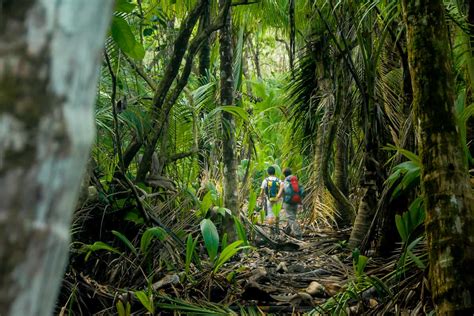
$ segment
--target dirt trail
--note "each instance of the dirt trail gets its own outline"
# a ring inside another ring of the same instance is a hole
[[[269,226],[259,226],[256,236],[257,250],[242,258],[241,264],[249,271],[238,277],[243,290],[240,302],[244,305],[257,305],[261,311],[282,314],[296,314],[314,309],[316,305],[320,304],[330,297],[336,294],[348,279],[351,273],[350,266],[351,262],[347,256],[347,250],[343,253],[343,240],[347,240],[348,231],[334,232],[335,231],[317,232],[305,228],[301,238],[297,239],[286,234],[281,230],[277,236]]]

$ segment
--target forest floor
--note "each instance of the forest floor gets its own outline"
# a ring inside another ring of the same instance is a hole
[[[400,252],[389,258],[369,258],[350,251],[346,245],[351,230],[316,229],[312,227],[304,227],[302,236],[298,239],[285,234],[282,228],[277,235],[273,227],[262,225],[256,227],[257,233],[254,240],[257,245],[256,250],[229,265],[245,267],[247,272],[237,278],[242,290],[238,305],[255,306],[262,315],[272,314],[277,315],[301,315],[305,314],[316,315],[384,315],[388,314],[407,315],[425,315],[432,309],[423,287],[423,274],[421,270],[413,269],[405,269],[403,273],[397,275],[397,262],[400,258]],[[365,258],[362,263],[359,257]]]
[[[301,238],[294,238],[284,233],[282,228],[277,236],[273,227],[265,226],[256,228],[272,240],[256,237],[257,249],[242,259],[241,265],[248,268],[248,273],[239,277],[243,282],[243,291],[240,304],[258,306],[259,310],[265,313],[290,314],[295,315],[313,310],[317,306],[323,303],[340,291],[351,275],[352,258],[348,257],[342,240],[347,240],[349,231],[316,231],[309,229],[304,229]]]
[[[73,255],[63,284],[62,297],[59,303],[60,315],[102,315],[117,314],[119,301],[130,305],[131,312],[121,315],[142,315],[153,309],[149,315],[353,315],[423,315],[431,313],[432,307],[425,285],[424,271],[411,262],[400,268],[401,252],[396,250],[390,258],[365,257],[347,247],[350,230],[323,229],[307,226],[302,227],[302,237],[295,238],[285,233],[283,223],[277,234],[274,226],[256,224],[249,227],[248,236],[251,247],[236,255],[216,272],[206,259],[199,268],[192,263],[187,273],[178,263],[180,256],[176,248],[166,246],[168,252],[177,257],[168,259],[177,263],[170,269],[161,264],[152,266],[154,282],[140,276],[143,271],[131,267],[144,266],[136,257],[123,255],[96,253],[94,258],[85,262],[82,254]],[[200,248],[198,255],[205,258],[205,249]],[[147,296],[153,303],[147,302]]]

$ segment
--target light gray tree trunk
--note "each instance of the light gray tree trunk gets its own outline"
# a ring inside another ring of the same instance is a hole
[[[44,0],[0,1],[0,315],[51,315],[67,258],[71,215],[77,196],[81,177],[86,165],[94,134],[94,113],[93,108],[100,55],[112,8],[112,1],[66,0],[58,1]]]

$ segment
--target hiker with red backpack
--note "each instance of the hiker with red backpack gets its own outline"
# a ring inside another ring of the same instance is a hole
[[[286,232],[292,235],[299,236],[301,235],[301,231],[299,226],[296,220],[296,215],[299,207],[302,203],[304,193],[304,189],[299,183],[298,178],[294,175],[292,175],[292,171],[290,168],[286,168],[283,172],[285,177],[283,183],[280,187],[277,197],[277,199],[283,198],[283,208],[287,214],[288,223],[285,229]]]
[[[260,200],[264,205],[266,212],[266,220],[268,224],[272,224],[275,220],[275,216],[272,209],[275,204],[279,202],[277,196],[281,186],[281,180],[275,176],[275,167],[271,166],[267,168],[268,177],[264,179],[261,185],[260,196]]]

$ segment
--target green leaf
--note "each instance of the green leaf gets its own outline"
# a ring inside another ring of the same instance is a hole
[[[86,256],[85,257],[85,261],[87,261],[93,251],[94,252],[100,250],[104,250],[112,252],[117,254],[121,254],[119,250],[110,246],[105,243],[100,241],[96,241],[94,244],[90,245],[85,245],[81,248],[80,252],[87,252]]]
[[[237,234],[240,240],[242,240],[245,246],[247,246],[249,245],[247,236],[246,231],[243,225],[239,219],[235,216],[234,217],[234,221],[237,232]]]
[[[132,210],[132,211],[127,212],[124,217],[125,220],[128,221],[135,223],[137,225],[145,224],[144,223],[144,219],[136,210]]]
[[[216,113],[220,111],[229,113],[235,116],[240,118],[245,122],[250,122],[250,119],[248,114],[243,108],[236,106],[220,106],[215,109],[209,113],[209,116],[215,115]]]
[[[221,245],[221,250],[222,250],[226,248],[228,244],[227,241],[228,243],[228,234],[226,233],[225,232],[222,238]]]
[[[135,247],[126,236],[119,232],[114,230],[112,230],[112,233],[122,241],[136,256],[138,254],[137,250]]]
[[[422,197],[418,197],[410,204],[409,209],[410,216],[412,224],[414,229],[416,228],[424,222],[425,218],[425,213],[423,203],[423,199]]]
[[[421,260],[421,259],[412,253],[411,250],[407,250],[407,254],[412,260],[416,265],[419,268],[423,270],[427,267],[426,266]]]
[[[403,242],[406,242],[408,238],[408,235],[405,226],[405,224],[401,216],[397,214],[396,216],[395,214],[395,220],[396,226],[400,236],[401,237]]]
[[[229,209],[222,207],[218,207],[220,208],[217,208],[216,212],[224,217],[225,217],[227,213],[227,215],[232,215],[232,213]]]
[[[141,238],[140,245],[140,249],[142,253],[146,255],[149,247],[154,237],[155,237],[162,241],[168,236],[167,232],[163,229],[159,227],[151,227],[146,230],[143,234]]]
[[[357,264],[356,267],[356,275],[361,276],[365,268],[368,261],[368,257],[364,256],[365,255],[360,255],[358,258]]]
[[[212,197],[212,191],[208,191],[203,198],[203,199],[200,205],[200,215],[203,217],[205,217],[209,209],[212,205],[213,204]]]
[[[152,298],[147,295],[144,291],[137,291],[133,293],[135,294],[135,295],[142,304],[149,312],[153,314],[154,312],[154,306]]]
[[[243,247],[237,248],[244,242],[241,240],[237,240],[231,244],[226,247],[225,248],[221,253],[218,258],[215,265],[213,272],[216,273],[221,266],[226,262],[233,256],[241,250],[248,247]]]
[[[127,1],[128,0],[116,0],[115,3],[115,11],[117,12],[121,12],[128,13],[132,12],[136,5]]]
[[[390,144],[383,148],[386,149],[391,150],[395,150],[407,158],[418,166],[421,167],[421,160],[419,156],[412,152],[408,150],[407,150]]]
[[[186,243],[186,253],[185,266],[185,270],[186,274],[189,274],[190,269],[190,265],[192,261],[193,255],[195,251],[196,244],[197,244],[198,239],[197,237],[194,241],[191,234],[189,234]]]
[[[144,59],[145,51],[142,45],[138,42],[136,40],[133,34],[129,25],[126,20],[118,16],[114,16],[112,20],[111,31],[112,37],[122,51],[131,57],[138,60]]]
[[[149,36],[153,35],[153,31],[155,31],[151,28],[145,28],[143,31],[143,35],[145,36]]]
[[[257,197],[257,193],[255,191],[251,191],[248,204],[248,216],[250,217],[255,209],[256,205]]]
[[[122,302],[122,301],[119,300],[116,304],[116,306],[117,312],[119,316],[126,316],[125,308]]]
[[[207,219],[203,219],[200,224],[201,231],[204,241],[204,243],[210,259],[212,263],[213,262],[217,255],[219,244],[219,236],[216,228],[214,224],[211,220]]]
[[[391,298],[393,295],[393,294],[388,285],[379,278],[373,275],[368,277],[368,279],[371,284],[378,290],[380,296],[381,295],[386,295],[388,294]]]

